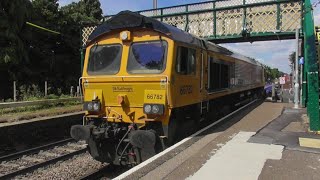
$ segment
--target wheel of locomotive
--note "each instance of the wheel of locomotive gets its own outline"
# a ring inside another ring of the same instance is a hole
[[[92,137],[87,141],[88,146],[88,150],[92,157],[96,160],[102,162],[107,162],[112,164],[116,155],[115,154],[115,146],[114,148],[113,143],[104,142],[102,141],[98,142],[94,141]]]
[[[88,151],[92,157],[98,161],[103,162],[107,162],[112,164],[115,158],[116,154],[115,146],[115,142],[110,140],[103,139],[99,140],[93,138],[95,137],[91,136],[86,142],[88,145]],[[102,122],[100,121],[88,121],[87,125],[92,126],[97,126]]]

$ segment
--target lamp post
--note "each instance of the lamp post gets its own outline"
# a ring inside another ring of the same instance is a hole
[[[298,71],[299,67],[299,62],[298,64],[299,58],[299,29],[300,28],[296,29],[296,35],[295,33],[296,41],[296,45],[295,62],[295,70],[294,74],[295,78],[294,93],[294,108],[299,108],[299,69]]]
[[[303,99],[302,94],[302,89],[303,75],[303,69],[304,59],[302,56],[299,60],[300,68],[300,88],[301,86],[300,93],[300,106],[303,107],[303,104],[302,97]]]
[[[157,9],[157,0],[153,0],[153,9]]]

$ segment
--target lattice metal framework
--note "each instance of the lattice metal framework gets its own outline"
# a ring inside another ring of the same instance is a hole
[[[97,26],[87,26],[83,28],[82,29],[82,33],[81,31],[82,37],[82,46],[86,46],[85,45],[90,35],[94,30],[94,28],[95,30]]]
[[[152,10],[138,11],[138,13],[149,17],[153,17],[161,21],[193,34],[199,37],[206,38],[210,40],[220,39],[241,38],[244,36],[250,36],[261,37],[273,35],[281,36],[283,35],[294,34],[294,30],[301,25],[301,0],[251,0],[221,0],[219,1],[214,1],[192,4],[156,9]],[[83,40],[83,46],[89,36],[96,26],[89,26],[91,27],[86,27],[82,30]],[[110,16],[105,18],[106,21]]]
[[[295,0],[226,0],[222,1],[215,1],[200,3],[177,6],[152,10],[141,11],[137,12],[146,16],[157,18],[164,22],[189,32],[199,37],[206,38],[210,40],[218,39],[241,38],[244,32],[246,36],[267,36],[276,32],[278,36],[294,33],[294,30],[301,25],[301,10],[302,6],[301,1]]]

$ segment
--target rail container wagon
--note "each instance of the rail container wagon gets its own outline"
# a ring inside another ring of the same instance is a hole
[[[98,161],[119,164],[137,164],[153,153],[157,153],[167,146],[174,143],[186,132],[198,126],[201,121],[214,121],[253,99],[262,96],[264,84],[264,72],[261,64],[253,59],[240,55],[220,46],[194,36],[177,28],[148,17],[128,11],[123,11],[98,26],[89,37],[87,44],[83,72],[80,82],[83,90],[85,115],[83,119],[83,125],[76,125],[71,128],[71,136],[77,140],[87,140],[90,154]]]

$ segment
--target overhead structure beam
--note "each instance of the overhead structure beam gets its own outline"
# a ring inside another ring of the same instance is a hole
[[[302,27],[301,22],[302,0],[216,0],[190,4],[139,11],[137,13],[153,18],[177,27],[190,33],[216,43],[237,42],[247,42],[271,40],[293,39],[295,36],[295,29]],[[154,0],[154,8],[157,1]],[[109,16],[104,18],[107,19],[111,17]]]

